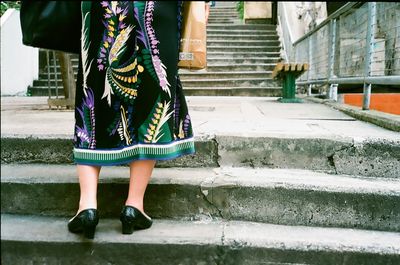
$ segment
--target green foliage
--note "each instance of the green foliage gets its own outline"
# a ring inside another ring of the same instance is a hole
[[[244,1],[238,1],[236,4],[236,10],[238,11],[240,19],[243,19],[244,17]]]
[[[7,10],[11,8],[14,8],[18,10],[20,9],[20,1],[1,1],[1,14],[0,16],[2,16],[6,11]]]

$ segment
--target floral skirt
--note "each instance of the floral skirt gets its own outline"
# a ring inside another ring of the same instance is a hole
[[[97,165],[115,165],[128,163],[135,160],[164,160],[195,153],[192,126],[177,69],[182,12],[184,7],[183,2],[157,1],[82,1],[82,29],[80,65],[77,79],[74,142],[74,160],[76,164]]]

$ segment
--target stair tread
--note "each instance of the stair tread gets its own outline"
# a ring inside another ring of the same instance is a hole
[[[301,169],[282,169],[260,168],[255,169],[244,167],[222,167],[218,168],[157,168],[150,182],[152,184],[163,184],[194,185],[204,187],[233,186],[244,187],[273,188],[279,188],[291,190],[307,190],[327,192],[332,192],[355,193],[360,194],[371,193],[383,195],[400,196],[400,179],[368,177],[349,175],[333,175],[325,173]],[[23,165],[7,164],[1,166],[1,183],[22,183],[29,184],[50,183],[54,184],[71,183],[77,183],[76,172],[76,166],[72,165],[51,165],[39,164]],[[101,172],[100,182],[109,183],[128,183],[129,167],[105,167]]]
[[[270,86],[266,87],[254,86],[241,86],[231,87],[233,86],[225,87],[221,87],[217,86],[207,87],[201,86],[203,87],[184,87],[184,90],[215,90],[213,89],[218,90],[249,90],[254,89],[261,90],[259,89],[272,90],[282,90],[282,87],[280,86]]]
[[[183,70],[185,71],[179,71],[180,76],[181,75],[185,74],[186,75],[207,75],[212,74],[225,75],[229,75],[248,74],[270,74],[273,72],[271,71],[266,70],[260,71],[223,71],[213,72],[201,70],[197,71],[192,71],[185,69]]]
[[[303,251],[346,251],[366,253],[393,254],[400,254],[400,238],[398,233],[337,228],[328,228],[296,226],[275,225],[255,222],[215,220],[183,221],[163,219],[154,219],[153,226],[149,229],[134,232],[134,236],[121,235],[119,220],[111,219],[102,219],[97,228],[94,243],[138,244],[209,245],[237,246],[238,243],[253,247]],[[69,233],[66,226],[68,218],[15,215],[1,214],[2,241],[26,242],[39,243],[52,242],[59,243],[64,242],[81,244],[84,240],[81,235]],[[27,234],[20,231],[25,231],[29,227]]]

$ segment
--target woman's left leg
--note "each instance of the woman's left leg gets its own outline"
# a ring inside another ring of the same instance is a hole
[[[130,163],[130,180],[128,197],[126,201],[125,205],[132,206],[136,208],[146,215],[144,212],[144,205],[143,203],[144,199],[144,195],[148,184],[151,178],[152,172],[156,163],[156,160],[141,160]]]

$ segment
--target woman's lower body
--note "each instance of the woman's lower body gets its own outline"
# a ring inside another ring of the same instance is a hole
[[[130,182],[128,195],[121,214],[121,219],[125,233],[131,233],[133,228],[148,228],[152,219],[144,212],[143,199],[146,188],[157,160],[167,160],[194,153],[194,143],[191,122],[178,74],[178,59],[182,2],[126,1],[98,2],[84,1],[82,5],[82,51],[78,76],[75,114],[74,159],[77,165],[81,194],[77,215],[70,222],[69,227],[71,232],[81,232],[85,229],[92,231],[98,221],[97,210],[97,183],[102,166],[130,164]],[[78,219],[90,224],[80,228]]]

